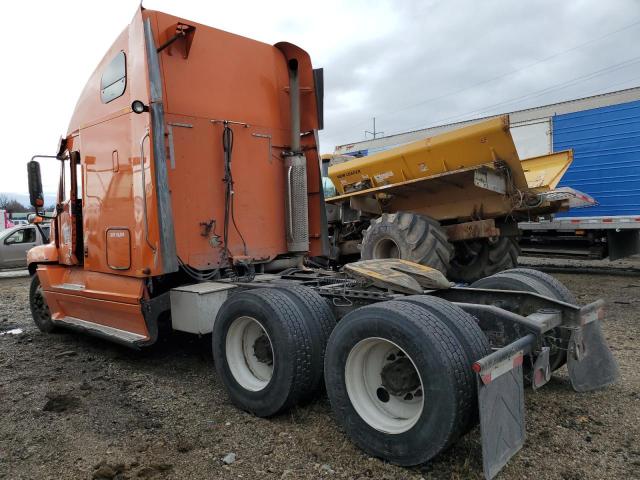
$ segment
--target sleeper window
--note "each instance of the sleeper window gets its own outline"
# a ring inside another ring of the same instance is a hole
[[[126,88],[126,57],[124,52],[119,52],[107,66],[103,73],[101,81],[101,99],[103,103],[107,103],[123,95]]]

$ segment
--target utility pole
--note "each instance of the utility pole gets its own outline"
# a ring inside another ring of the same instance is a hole
[[[376,128],[376,119],[377,118],[373,117],[373,131],[370,131],[366,130],[365,133],[365,137],[366,139],[366,135],[369,134],[373,136],[373,139],[375,139],[380,135],[384,135],[384,132],[382,131],[377,131]]]

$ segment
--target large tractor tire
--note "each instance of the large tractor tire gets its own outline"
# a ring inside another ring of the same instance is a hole
[[[322,362],[325,348],[323,336],[317,334],[320,329],[310,328],[309,309],[301,308],[298,302],[290,293],[269,288],[260,288],[234,294],[226,300],[217,314],[212,334],[213,354],[216,369],[228,392],[232,401],[239,407],[261,417],[273,416],[297,404],[317,388],[322,375]]]
[[[404,466],[418,465],[426,462],[455,442],[465,428],[474,392],[464,349],[452,331],[433,314],[421,306],[402,301],[389,301],[360,308],[349,313],[339,322],[330,337],[325,358],[325,384],[335,418],[355,444],[370,455]]]
[[[576,300],[573,294],[563,284],[553,277],[545,273],[530,269],[518,268],[504,271],[489,277],[474,282],[470,287],[509,290],[527,291],[536,293],[569,303],[576,304]],[[550,367],[553,372],[566,363],[567,350],[571,333],[569,329],[555,328],[546,336],[546,343],[551,348],[550,355]],[[535,312],[525,310],[521,304],[506,304],[501,302],[500,307],[525,316]]]
[[[477,387],[475,377],[471,367],[475,362],[491,353],[491,349],[488,339],[479,326],[476,318],[449,301],[429,295],[413,295],[400,298],[398,301],[409,302],[419,306],[432,314],[440,321],[448,327],[456,337],[463,349],[466,357],[465,361],[468,368],[464,372],[470,377],[466,380],[473,385],[473,394],[470,400],[472,407],[468,412],[468,416],[463,425],[463,434],[471,430],[478,422],[479,418],[477,402]]]
[[[455,253],[451,261],[448,276],[451,280],[469,283],[505,270],[517,267],[517,260],[520,253],[520,249],[516,237],[500,237],[496,239],[483,239],[455,242]]]
[[[49,333],[54,331],[56,327],[52,320],[49,308],[44,297],[43,290],[37,274],[37,273],[32,276],[30,287],[29,300],[30,308],[34,322],[41,332]]]
[[[363,235],[361,254],[362,260],[390,258],[399,258],[434,268],[446,274],[453,254],[453,246],[448,241],[446,233],[437,221],[425,216],[401,212],[393,214],[385,214],[371,221],[370,225]]]

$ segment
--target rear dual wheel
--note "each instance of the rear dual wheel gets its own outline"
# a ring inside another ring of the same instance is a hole
[[[481,340],[475,351],[475,341],[464,326],[461,331],[451,327],[456,318],[443,319],[454,312],[447,310],[452,304],[436,302],[424,297],[408,297],[402,301],[390,301],[359,308],[346,315],[335,328],[328,342],[325,363],[325,383],[335,417],[355,444],[368,453],[396,464],[408,466],[421,464],[432,458],[450,445],[474,423],[475,380],[471,371],[471,359],[486,352]],[[464,317],[475,325],[474,319]]]
[[[527,291],[546,296],[575,305],[577,299],[567,287],[550,275],[536,270],[524,268],[516,268],[503,271],[486,278],[481,279],[473,283],[470,287],[506,290]],[[546,334],[545,341],[550,348],[550,367],[553,372],[566,364],[567,352],[571,331],[565,328],[555,328]],[[499,307],[525,316],[535,312],[526,309],[518,303],[508,304],[501,302]]]
[[[234,294],[224,303],[215,320],[212,338],[215,367],[233,402],[239,407],[262,417],[272,416],[312,397],[322,385],[325,346],[332,327],[335,322],[331,309],[317,293],[304,287],[286,288],[260,288]]]
[[[478,360],[491,353],[491,348],[487,338],[480,328],[477,319],[454,304],[441,298],[427,295],[414,295],[401,298],[400,301],[412,303],[419,306],[435,316],[438,320],[448,327],[455,336],[463,350],[465,357],[465,365],[470,366],[462,371],[467,377],[466,381],[472,385],[469,402],[472,407],[465,412],[466,418],[463,423],[461,433],[465,433],[471,430],[478,422],[477,389],[475,375],[470,367]]]

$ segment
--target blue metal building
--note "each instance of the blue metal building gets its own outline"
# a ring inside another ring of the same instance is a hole
[[[625,103],[559,115],[552,117],[552,135],[554,152],[573,148],[575,159],[561,181],[562,186],[569,186],[589,194],[598,201],[598,205],[587,209],[574,209],[556,216],[564,217],[640,215],[640,100]]]

